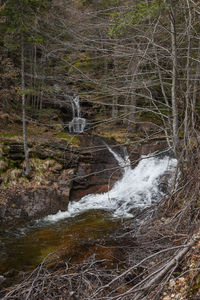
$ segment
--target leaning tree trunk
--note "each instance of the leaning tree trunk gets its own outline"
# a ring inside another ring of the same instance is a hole
[[[22,113],[23,131],[23,139],[24,145],[25,163],[25,175],[28,176],[30,171],[29,157],[29,153],[27,141],[27,137],[26,118],[26,108],[25,89],[25,79],[24,60],[24,44],[23,37],[22,35],[21,48],[21,77],[22,95]]]

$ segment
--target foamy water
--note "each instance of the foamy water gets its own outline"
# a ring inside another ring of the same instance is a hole
[[[159,187],[162,176],[166,174],[170,177],[168,184],[170,184],[177,165],[177,160],[166,156],[162,158],[154,157],[142,156],[140,161],[134,169],[131,169],[129,159],[126,157],[122,163],[123,159],[111,149],[109,149],[110,153],[114,152],[113,154],[118,161],[119,165],[124,166],[124,173],[122,178],[116,182],[112,189],[108,192],[99,194],[90,194],[81,198],[78,202],[74,201],[69,203],[68,210],[64,212],[61,211],[54,215],[50,215],[43,219],[46,221],[56,222],[62,219],[72,217],[89,210],[98,209],[109,211],[113,214],[114,217],[131,217],[133,216],[131,212],[136,208],[144,208],[149,206],[153,203],[160,201],[165,195],[163,191]]]

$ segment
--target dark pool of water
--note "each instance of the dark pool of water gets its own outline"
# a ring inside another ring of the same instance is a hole
[[[53,224],[42,221],[25,223],[19,222],[13,225],[6,225],[0,226],[0,275],[4,275],[11,270],[24,271],[30,270],[34,268],[50,253],[58,250],[64,249],[66,255],[71,259],[79,260],[83,258],[85,251],[82,245],[92,243],[94,240],[105,236],[111,234],[112,230],[119,225],[119,219],[113,219],[109,213],[101,211],[90,211],[88,212],[73,218],[66,219]]]

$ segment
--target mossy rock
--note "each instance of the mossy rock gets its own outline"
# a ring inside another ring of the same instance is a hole
[[[115,130],[117,129],[110,130],[106,129],[106,130],[101,129],[97,132],[98,134],[98,135],[103,137],[106,138],[112,138],[119,143],[123,143],[127,142],[127,136],[126,131],[122,129],[123,130]]]
[[[58,132],[60,133],[56,133],[55,136],[62,139],[67,140],[69,143],[70,144],[74,146],[80,146],[80,140],[78,136],[71,135],[68,133],[62,132]]]
[[[55,160],[51,159],[46,159],[32,158],[29,160],[31,169],[31,174],[30,174],[35,185],[40,186],[38,185],[44,184],[48,184],[49,180],[49,175],[52,173],[59,173],[62,169],[62,165],[60,164]],[[21,166],[21,168],[25,168],[25,162],[23,162]]]
[[[49,170],[51,171],[60,170],[62,169],[62,165],[56,162],[55,160],[49,159],[42,160],[38,158],[31,158],[30,161],[30,165],[32,170],[37,172],[44,173]]]
[[[4,143],[2,147],[2,151],[4,155],[9,153],[10,149],[10,145],[6,143]]]
[[[10,185],[15,185],[19,182],[18,181],[22,174],[22,171],[19,169],[8,169],[10,170],[6,170],[8,171],[2,174],[3,184],[6,188],[7,187]]]

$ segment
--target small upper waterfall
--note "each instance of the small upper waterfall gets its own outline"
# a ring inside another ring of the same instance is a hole
[[[80,108],[80,103],[79,96],[74,97],[76,98],[72,98],[72,106],[73,114],[73,118],[77,118],[75,117],[79,118],[81,117]]]
[[[69,122],[69,132],[72,133],[81,133],[83,132],[86,125],[86,119],[81,117],[80,104],[79,96],[76,96],[71,99],[72,110],[73,114],[73,118],[71,122]]]
[[[125,170],[122,178],[116,182],[111,190],[105,193],[99,194],[90,194],[85,196],[78,201],[69,202],[68,210],[65,212],[59,212],[55,215],[49,215],[43,220],[54,222],[68,217],[72,217],[89,210],[96,209],[101,209],[112,212],[113,216],[118,217],[131,217],[133,216],[132,212],[137,208],[144,208],[149,206],[154,203],[159,201],[163,198],[165,194],[161,187],[162,185],[161,179],[165,176],[165,182],[169,187],[171,180],[173,180],[177,163],[177,160],[168,156],[160,157],[153,154],[145,156],[142,156],[137,166],[132,170],[129,159],[128,157],[123,158],[109,147],[109,151],[114,155],[120,166]]]

